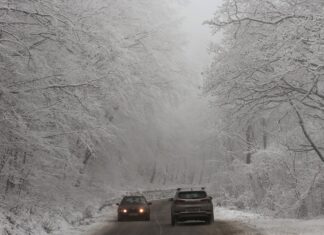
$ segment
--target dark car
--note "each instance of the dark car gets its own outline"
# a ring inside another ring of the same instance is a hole
[[[125,196],[121,201],[120,203],[117,203],[118,207],[118,221],[132,220],[139,219],[149,221],[150,219],[150,206],[152,203],[147,201],[145,197],[143,196]]]
[[[208,224],[211,224],[214,220],[213,206],[212,201],[212,197],[208,196],[204,188],[197,190],[184,190],[179,188],[176,193],[174,198],[169,199],[172,201],[171,210],[171,223],[173,227],[178,221],[197,220],[204,221]]]

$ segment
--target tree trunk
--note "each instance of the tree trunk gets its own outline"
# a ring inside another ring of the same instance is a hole
[[[291,105],[293,108],[298,118],[300,127],[301,127],[303,133],[306,138],[322,162],[324,162],[324,157],[323,155],[317,146],[314,142],[309,134],[306,129],[304,121],[300,113],[294,103],[290,100],[289,100]]]
[[[249,124],[246,131],[246,135],[247,151],[246,160],[246,164],[250,164],[251,163],[252,151],[253,147],[252,149],[253,144],[254,136],[252,125]]]
[[[263,118],[262,117],[261,122],[263,134],[263,148],[266,149],[267,147],[267,138],[268,140],[267,133],[267,125],[266,120],[267,119]]]
[[[155,161],[153,171],[151,176],[150,183],[153,183],[155,180],[156,173],[157,169],[155,168],[157,168],[156,163]]]

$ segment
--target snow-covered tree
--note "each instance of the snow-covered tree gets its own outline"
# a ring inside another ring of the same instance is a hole
[[[258,180],[257,173],[262,178],[275,182],[266,175],[282,172],[276,175],[281,179],[286,177],[281,174],[288,174],[296,181],[294,186],[283,183],[276,189],[270,185],[268,188],[260,190],[253,186],[252,190],[259,192],[257,197],[266,198],[265,192],[277,191],[272,197],[280,191],[284,191],[290,188],[303,191],[302,195],[306,197],[315,192],[314,189],[320,187],[320,180],[323,176],[323,172],[317,168],[324,160],[322,150],[323,144],[322,140],[324,95],[323,84],[324,58],[323,35],[324,17],[323,19],[324,5],[323,1],[280,0],[276,1],[256,0],[226,0],[223,5],[215,14],[214,18],[206,22],[214,31],[222,33],[223,39],[221,45],[213,45],[210,49],[214,55],[214,59],[206,75],[205,90],[213,99],[219,110],[224,112],[224,123],[227,131],[236,144],[236,153],[240,152],[246,154],[246,163],[250,162],[252,153],[252,168],[257,167],[253,171],[251,182],[256,186],[265,184]],[[260,173],[264,166],[260,167],[267,160],[273,163],[267,174]],[[308,170],[301,170],[302,174],[294,175],[297,164],[307,166]],[[283,195],[283,203],[293,207]],[[268,159],[259,160],[265,153]],[[299,203],[306,198],[296,197]],[[289,166],[290,171],[286,172],[285,165]],[[288,156],[296,156],[295,161]],[[295,207],[301,208],[302,203]],[[275,157],[279,154],[282,159]]]
[[[169,149],[181,150],[185,148],[174,143],[177,136],[170,137],[166,130],[172,130],[175,136],[180,133],[175,127],[182,128],[178,118],[169,114],[170,110],[175,109],[177,97],[174,87],[181,87],[188,74],[185,67],[180,63],[183,43],[182,36],[177,27],[179,23],[167,1],[89,0],[68,0],[38,1],[29,0],[25,1],[5,1],[0,3],[0,145],[0,193],[9,205],[16,205],[19,198],[30,198],[32,203],[28,205],[21,201],[21,205],[31,207],[38,202],[40,207],[61,205],[73,198],[80,209],[91,201],[94,205],[118,188],[135,187],[144,183],[162,184],[175,179],[177,174],[188,174],[188,168],[182,168],[181,173],[174,166],[182,161],[176,160],[174,165],[170,166],[169,161],[175,157]],[[178,182],[183,181],[184,177],[178,177]],[[76,205],[65,205],[71,207]]]
[[[324,21],[323,17],[324,5],[322,1],[277,1],[273,2],[267,1],[238,1],[234,0],[225,2],[221,10],[216,14],[215,18],[207,22],[215,31],[224,30],[224,47],[214,47],[216,57],[207,76],[205,87],[206,91],[218,96],[217,101],[228,107],[238,116],[245,116],[247,121],[258,115],[270,116],[278,112],[285,116],[294,116],[308,142],[309,148],[315,150],[320,158],[324,161],[323,157],[316,145],[321,143],[312,140],[312,126],[322,125],[323,87],[323,27]]]

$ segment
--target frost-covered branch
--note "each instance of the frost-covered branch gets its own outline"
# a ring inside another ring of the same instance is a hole
[[[324,162],[324,157],[320,150],[316,145],[310,136],[307,130],[306,129],[304,121],[299,111],[294,103],[290,100],[290,104],[294,110],[298,118],[300,127],[301,127],[303,133],[306,138],[310,144],[313,149],[316,153],[322,162]]]

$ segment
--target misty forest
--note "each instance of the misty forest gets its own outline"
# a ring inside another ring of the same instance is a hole
[[[78,226],[86,219],[92,217],[111,200],[119,197],[127,192],[173,189],[183,185],[206,186],[213,199],[215,205],[234,208],[241,211],[252,211],[276,218],[309,219],[324,217],[324,0],[220,0],[218,5],[197,24],[209,31],[211,41],[199,50],[209,56],[207,61],[188,53],[188,36],[182,26],[183,18],[180,13],[191,1],[183,0],[0,0],[0,234],[8,235],[60,233],[63,227]]]

